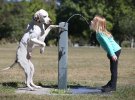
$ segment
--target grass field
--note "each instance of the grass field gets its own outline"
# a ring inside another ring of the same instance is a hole
[[[133,100],[135,97],[135,49],[131,49],[123,48],[120,56],[118,72],[118,87],[116,92],[112,93],[110,94],[112,95],[97,94],[93,94],[71,95],[43,95],[21,94],[15,94],[15,92],[16,88],[25,86],[24,81],[24,74],[21,68],[17,65],[8,71],[0,72],[0,100],[54,100]],[[69,48],[68,61],[68,87],[73,86],[82,86],[95,87],[99,87],[105,84],[109,81],[110,77],[109,65],[109,61],[106,56],[106,54],[103,50],[102,48],[96,48],[83,47],[79,48]],[[58,80],[57,82],[58,76],[58,52],[57,47],[46,47],[45,53],[41,56],[38,49],[34,49],[33,54],[32,62],[33,62],[35,66],[34,83],[47,87],[47,86],[52,87],[57,86]],[[17,44],[7,44],[5,45],[1,45],[0,48],[0,69],[4,68],[11,64],[14,60],[17,46]]]

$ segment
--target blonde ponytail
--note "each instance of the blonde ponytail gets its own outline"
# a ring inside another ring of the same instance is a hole
[[[107,31],[106,24],[106,19],[103,17],[95,15],[97,16],[94,17],[95,27],[95,31],[97,32],[101,32],[108,36],[112,35],[111,34],[111,33]]]

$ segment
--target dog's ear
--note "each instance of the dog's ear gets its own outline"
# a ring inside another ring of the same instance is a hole
[[[40,22],[40,20],[39,11],[37,11],[34,15],[34,20],[38,22]]]

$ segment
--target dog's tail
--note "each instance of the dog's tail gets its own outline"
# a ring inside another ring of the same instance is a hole
[[[4,71],[9,69],[16,65],[17,64],[17,60],[15,60],[13,64],[10,66],[1,70],[0,71]]]

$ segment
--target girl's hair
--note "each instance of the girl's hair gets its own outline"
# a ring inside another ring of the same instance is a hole
[[[104,17],[97,15],[96,15],[93,20],[94,20],[94,28],[96,32],[102,32],[107,35],[110,34],[111,34],[111,33],[107,31],[106,24],[106,19]]]

